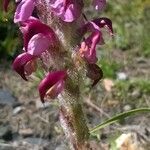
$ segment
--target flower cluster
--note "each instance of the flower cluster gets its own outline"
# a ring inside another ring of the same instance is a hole
[[[105,28],[109,31],[110,35],[113,35],[113,32],[111,20],[107,18],[100,18],[89,21],[88,22],[86,18],[84,12],[84,0],[17,0],[16,3],[17,7],[14,16],[14,23],[17,23],[22,34],[24,43],[22,53],[16,57],[13,63],[13,68],[24,80],[28,81],[28,76],[35,72],[37,68],[37,62],[39,59],[43,59],[43,52],[52,55],[54,50],[58,46],[60,41],[58,36],[55,32],[54,28],[47,24],[41,20],[37,10],[38,5],[46,7],[46,13],[50,13],[51,19],[56,18],[63,24],[64,23],[71,26],[73,23],[78,21],[80,25],[76,31],[81,38],[76,46],[72,52],[76,54],[80,59],[86,66],[87,77],[91,78],[94,81],[92,85],[94,86],[101,79],[102,75],[102,70],[96,64],[97,60],[96,51],[96,46],[104,43],[103,34],[102,36],[101,28]],[[49,71],[45,77],[39,85],[39,92],[41,100],[44,104],[45,100],[45,97],[48,96],[51,98],[57,97],[59,93],[63,91],[65,87],[65,82],[69,76],[68,72],[69,68],[63,68],[58,70],[58,68],[53,68],[55,69]],[[106,5],[106,0],[92,0],[92,3],[95,9],[100,11],[104,9]],[[9,0],[3,0],[3,7],[6,12],[8,10]],[[34,13],[37,12],[37,15]],[[69,58],[72,59],[72,57]]]

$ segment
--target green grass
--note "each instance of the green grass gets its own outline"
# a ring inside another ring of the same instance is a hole
[[[116,78],[116,72],[119,71],[120,67],[121,69],[122,64],[119,63],[115,61],[115,60],[105,56],[104,57],[100,59],[99,63],[103,71],[104,78]]]
[[[144,100],[146,97],[147,101],[150,95],[150,82],[149,80],[138,78],[140,79],[134,79],[133,81],[133,79],[125,81],[117,81],[115,82],[114,93],[115,98],[120,100],[121,102],[130,103],[131,105],[133,104],[136,108],[136,105],[146,106],[148,104],[145,104]],[[135,95],[134,96],[133,92],[136,92],[134,91],[139,92]],[[137,103],[134,102],[137,101]]]

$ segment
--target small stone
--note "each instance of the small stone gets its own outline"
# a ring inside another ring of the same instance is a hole
[[[132,97],[136,99],[141,97],[141,93],[139,89],[135,89],[131,94]]]
[[[62,144],[58,146],[57,146],[55,150],[67,150],[69,149],[65,146],[67,145]]]
[[[23,110],[24,110],[24,107],[19,106],[13,109],[13,115],[15,115],[19,113]]]
[[[138,63],[142,63],[145,64],[146,62],[146,60],[142,57],[138,58],[137,61]]]
[[[119,137],[117,138],[115,142],[116,142],[116,145],[117,149],[122,150],[149,150],[146,148],[147,149],[143,148],[143,146],[139,139],[138,137],[137,139],[137,134],[135,133],[126,133],[128,134],[123,134]]]
[[[117,75],[117,79],[120,80],[127,80],[127,78],[128,78],[126,73],[122,72],[118,72]]]
[[[28,129],[21,129],[19,130],[19,134],[23,136],[24,137],[28,137],[33,135],[33,130],[30,128],[26,128]]]
[[[44,139],[41,138],[37,138],[29,137],[25,139],[24,140],[28,143],[29,143],[33,145],[43,145],[48,143],[48,141]]]
[[[128,111],[132,109],[132,107],[131,106],[127,104],[127,106],[126,104],[123,108],[124,111]]]
[[[3,126],[0,126],[0,138],[6,141],[11,141],[13,139],[12,134],[12,132],[10,126],[6,125],[6,126],[1,125]]]
[[[114,84],[113,80],[109,79],[104,79],[103,82],[104,87],[107,92],[111,92],[112,88],[114,85]]]
[[[0,89],[0,103],[2,104],[6,104],[12,106],[13,104],[13,102],[14,104],[16,100],[9,91]]]
[[[45,102],[44,104],[39,100],[41,99],[37,99],[36,102],[36,108],[39,109],[46,108],[50,106],[50,102]]]

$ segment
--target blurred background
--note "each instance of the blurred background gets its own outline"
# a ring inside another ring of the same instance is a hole
[[[93,13],[93,9],[92,6],[85,11],[89,20],[95,17],[108,17],[113,21],[114,35],[112,40],[104,30],[105,40],[105,45],[98,48],[99,61],[98,64],[102,69],[105,77],[100,81],[98,85],[92,89],[89,86],[89,81],[85,81],[87,86],[83,90],[84,109],[87,119],[88,124],[91,128],[118,113],[130,110],[135,108],[150,107],[150,0],[123,0],[108,0],[106,10],[101,13]],[[21,149],[35,149],[66,150],[66,141],[62,138],[64,137],[63,132],[59,124],[58,113],[58,105],[56,100],[51,103],[47,103],[44,108],[40,102],[37,89],[36,88],[41,76],[41,72],[36,72],[36,75],[28,83],[22,80],[11,68],[12,61],[15,58],[22,48],[22,38],[17,26],[13,22],[13,4],[12,2],[8,13],[0,12],[0,113],[0,149]],[[117,150],[115,140],[117,138],[124,132],[132,132],[133,128],[135,129],[135,133],[146,143],[150,144],[150,131],[149,127],[150,121],[150,114],[141,114],[130,118],[124,119],[118,123],[103,129],[91,137],[92,143],[98,149],[108,149]],[[149,150],[150,146],[145,146],[145,150]]]

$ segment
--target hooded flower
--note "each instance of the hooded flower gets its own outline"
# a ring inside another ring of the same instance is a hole
[[[30,75],[33,71],[35,71],[36,68],[35,63],[35,57],[25,52],[17,56],[15,60],[14,61],[12,66],[15,71],[25,80],[27,81],[26,75]]]
[[[21,22],[26,20],[31,16],[35,6],[35,0],[23,0],[18,4],[14,17],[14,23],[16,23]]]
[[[81,35],[85,35],[85,33],[91,32],[91,34],[86,38],[84,38],[84,40],[81,44],[79,51],[79,52],[81,55],[81,57],[84,57],[88,62],[89,63],[96,63],[97,59],[96,54],[96,46],[98,43],[102,43],[103,41],[102,35],[100,31],[100,28],[93,22],[89,22],[83,26],[79,31],[81,34]]]
[[[111,20],[107,18],[97,18],[99,19],[95,19],[90,22],[89,22],[85,24],[79,29],[79,34],[80,32],[81,36],[85,36],[86,33],[91,32],[91,34],[86,38],[84,38],[84,40],[81,44],[79,51],[80,55],[85,58],[88,62],[89,63],[95,63],[97,62],[96,51],[96,45],[99,44],[103,44],[104,42],[103,36],[101,32],[101,28],[107,28],[111,36],[112,34],[113,36],[113,31],[112,24]]]
[[[68,22],[72,22],[76,19],[80,17],[83,5],[83,1],[81,0],[76,1],[78,0],[51,0],[50,2],[50,6],[53,13],[62,19],[63,21]]]
[[[46,25],[42,23],[37,19],[33,18],[31,18],[20,24],[21,26],[20,28],[23,34],[24,40],[24,53],[19,55],[15,60],[13,64],[13,69],[25,80],[27,80],[26,76],[31,74],[36,68],[35,63],[36,65],[36,59],[39,57],[41,57],[42,53],[52,48],[56,43],[56,38],[54,33],[52,29]]]
[[[56,37],[54,31],[48,26],[40,22],[39,20],[32,17],[32,18],[29,19],[21,23],[20,30],[21,30],[23,34],[24,42],[25,51],[30,54],[36,56],[40,56],[42,53],[43,52],[49,48],[54,46],[55,44],[56,46]]]
[[[81,47],[79,51],[80,51],[81,57],[83,57],[90,63],[95,63],[97,62],[96,51],[96,45],[99,43],[100,39],[100,34],[97,32],[95,32],[91,34],[86,40],[81,43]]]
[[[106,0],[93,0],[93,2],[92,2],[95,9],[98,10],[103,10],[105,8],[106,4]]]
[[[43,79],[39,85],[39,91],[40,97],[42,102],[44,103],[45,100],[44,99],[45,96],[48,96],[53,99],[57,97],[60,92],[62,92],[62,91],[64,88],[65,80],[67,76],[67,72],[65,71],[55,71],[53,72],[49,72],[45,78]]]

